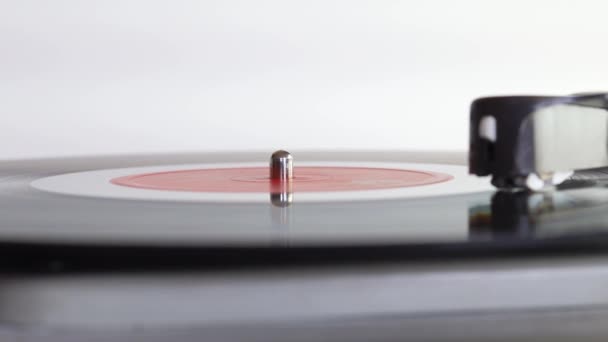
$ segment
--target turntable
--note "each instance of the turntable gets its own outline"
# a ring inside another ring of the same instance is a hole
[[[0,165],[0,249],[3,274],[1,284],[0,337],[10,340],[183,340],[345,340],[354,341],[414,339],[437,340],[477,340],[563,338],[606,336],[608,269],[608,170],[608,108],[606,94],[594,93],[559,97],[516,96],[479,99],[472,104],[469,161],[465,153],[376,151],[360,152],[284,151],[251,153],[146,155],[6,161]]]

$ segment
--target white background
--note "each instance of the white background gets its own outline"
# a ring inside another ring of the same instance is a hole
[[[476,0],[442,1],[155,1],[133,0],[97,1],[0,1],[0,159],[31,157],[142,152],[301,149],[467,149],[468,105],[473,98],[484,95],[519,93],[559,94],[608,88],[608,1],[490,1]]]

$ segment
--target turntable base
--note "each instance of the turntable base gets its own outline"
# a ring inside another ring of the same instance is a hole
[[[549,257],[490,258],[486,260],[436,261],[404,261],[361,263],[355,265],[271,268],[235,270],[200,270],[124,273],[98,273],[4,274],[0,283],[0,296],[3,300],[3,309],[0,313],[0,338],[4,341],[125,341],[192,341],[196,340],[243,341],[386,341],[413,340],[444,341],[570,340],[608,338],[608,329],[603,322],[608,316],[608,304],[604,285],[608,279],[608,259],[599,255],[553,255]]]

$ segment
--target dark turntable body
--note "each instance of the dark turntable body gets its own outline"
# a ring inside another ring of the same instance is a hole
[[[52,341],[92,340],[99,341],[229,340],[278,341],[342,340],[357,341],[418,339],[435,340],[492,340],[595,336],[608,333],[601,321],[608,315],[605,284],[608,279],[608,196],[603,169],[579,172],[552,192],[496,192],[482,180],[467,175],[463,153],[362,152],[297,152],[294,173],[297,180],[298,164],[357,166],[424,172],[423,180],[440,173],[450,176],[445,181],[411,187],[400,180],[371,184],[374,189],[300,192],[288,183],[270,184],[269,191],[224,193],[135,189],[110,182],[117,177],[173,170],[212,169],[240,163],[256,163],[267,159],[266,153],[160,155],[58,159],[3,162],[0,189],[0,249],[3,274],[0,284],[0,336],[3,340]],[[370,187],[370,180],[357,185]]]

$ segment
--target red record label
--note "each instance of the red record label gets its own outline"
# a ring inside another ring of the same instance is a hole
[[[174,191],[205,192],[220,192],[235,193],[239,192],[256,193],[263,193],[283,191],[286,185],[270,179],[268,167],[244,167],[242,168],[220,168],[210,169],[180,170],[132,175],[111,179],[113,184],[135,188]],[[450,181],[453,177],[447,174],[427,171],[380,168],[342,167],[294,167],[294,177],[290,184],[290,191],[297,192],[329,192],[386,189],[420,186]]]

